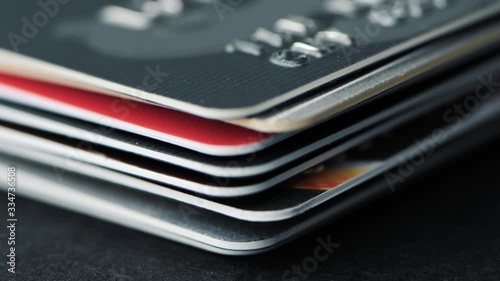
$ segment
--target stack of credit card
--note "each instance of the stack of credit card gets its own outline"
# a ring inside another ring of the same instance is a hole
[[[8,1],[0,5],[0,165],[4,171],[16,168],[18,188],[11,191],[6,171],[0,181],[3,190],[210,251],[236,256],[267,251],[380,195],[393,193],[420,168],[490,138],[496,134],[494,124],[500,117],[500,54],[500,2],[496,0],[271,0],[123,0],[101,1],[42,0],[38,1]]]

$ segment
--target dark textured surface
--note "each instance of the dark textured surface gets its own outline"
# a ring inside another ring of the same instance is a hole
[[[25,200],[18,200],[19,227],[17,231],[18,247],[18,274],[14,277],[6,272],[4,252],[0,275],[0,280],[281,280],[282,274],[311,255],[318,244],[315,240],[319,237],[326,239],[330,234],[333,241],[342,244],[326,261],[320,263],[318,269],[309,275],[307,280],[438,280],[442,281],[477,280],[500,280],[500,224],[500,195],[497,160],[500,155],[499,140],[486,146],[478,147],[433,171],[425,177],[409,179],[405,189],[401,189],[392,196],[365,208],[268,254],[250,257],[228,257],[211,254],[130,230]],[[5,252],[5,227],[0,230],[1,250]]]

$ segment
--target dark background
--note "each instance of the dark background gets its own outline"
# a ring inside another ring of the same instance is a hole
[[[311,255],[317,246],[316,238],[332,235],[332,240],[342,245],[325,261],[320,263],[318,270],[309,275],[307,280],[426,280],[450,281],[473,280],[500,280],[500,184],[498,159],[500,155],[500,140],[496,139],[468,148],[468,152],[457,155],[420,176],[410,178],[405,185],[392,195],[369,205],[270,253],[248,257],[227,257],[209,253],[97,220],[26,200],[17,200],[19,219],[17,233],[17,275],[6,274],[6,229],[2,227],[0,233],[2,256],[0,280],[239,280],[281,280],[282,273]]]

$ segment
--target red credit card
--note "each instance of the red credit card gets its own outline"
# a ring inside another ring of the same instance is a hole
[[[212,120],[154,105],[91,92],[2,74],[0,74],[0,98],[12,102],[66,116],[145,136],[163,141],[207,154],[225,156],[249,153],[262,149],[284,138],[284,134],[269,134],[251,130],[215,120]]]

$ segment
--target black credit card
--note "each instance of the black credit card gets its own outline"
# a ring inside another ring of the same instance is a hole
[[[249,116],[269,109],[318,87],[449,33],[497,15],[500,10],[500,4],[497,0],[403,1],[334,1],[268,0],[238,1],[172,1],[183,5],[163,5],[164,1],[84,1],[48,0],[36,2],[7,1],[0,4],[3,12],[0,27],[0,45],[1,71],[23,75],[112,94],[122,94],[209,118],[230,119]]]

